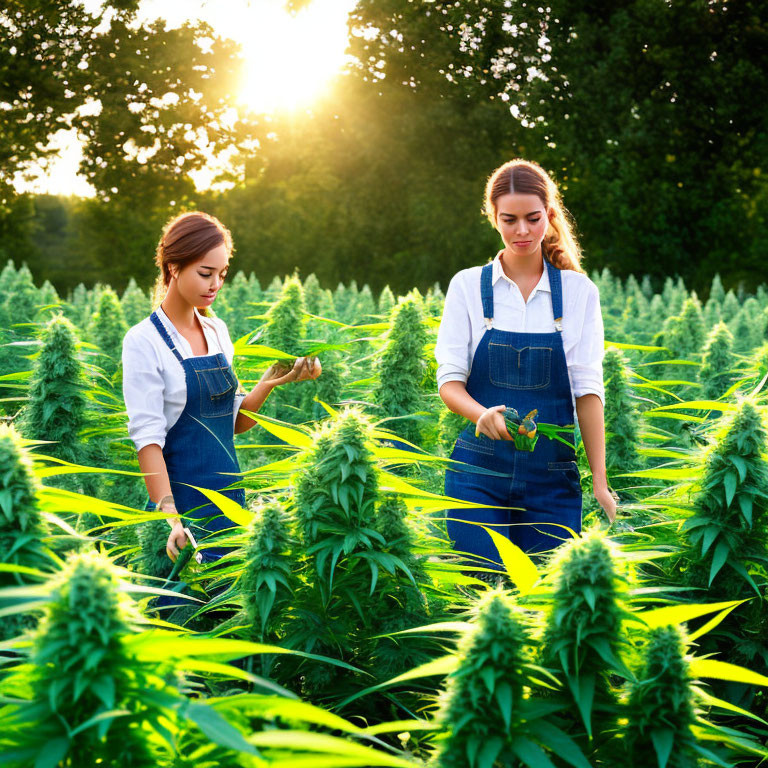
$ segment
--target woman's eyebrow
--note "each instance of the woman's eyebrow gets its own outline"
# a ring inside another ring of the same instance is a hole
[[[216,268],[211,266],[203,265],[201,265],[200,268],[215,270]],[[228,270],[228,265],[227,267],[221,268],[221,270],[219,271]]]
[[[499,215],[512,217],[516,215],[515,214],[503,212]],[[540,213],[540,209],[538,209],[525,215],[529,216],[538,213]]]

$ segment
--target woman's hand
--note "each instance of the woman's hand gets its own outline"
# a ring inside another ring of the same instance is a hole
[[[483,434],[493,439],[513,440],[507,429],[505,420],[502,414],[507,405],[498,405],[487,409],[480,415],[476,424],[476,436]]]
[[[322,365],[317,357],[312,356],[310,357],[300,357],[295,360],[293,366],[289,368],[285,363],[279,362],[274,364],[268,368],[259,381],[268,383],[272,388],[293,381],[301,381],[309,379],[315,379],[322,373]]]
[[[607,516],[611,524],[615,521],[617,509],[617,505],[619,498],[615,491],[609,489],[606,485],[597,487],[593,487],[593,493],[596,499]]]
[[[167,541],[166,552],[171,560],[175,562],[179,554],[180,550],[184,548],[189,543],[188,538],[184,530],[183,522],[180,520],[174,522]]]

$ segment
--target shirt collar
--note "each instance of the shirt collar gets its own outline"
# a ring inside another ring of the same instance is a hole
[[[160,305],[158,305],[155,311],[158,316],[167,328],[177,334],[180,335],[178,331],[170,320],[170,319]],[[197,307],[193,307],[193,310],[199,319],[204,332],[204,334],[207,330],[207,325],[204,321],[206,318],[199,311]]]
[[[509,283],[514,282],[504,273],[500,257],[503,251],[499,251],[493,261],[492,274],[492,284],[495,285],[498,279],[502,279]],[[532,292],[541,291],[551,292],[548,271],[542,257],[543,272],[539,281]]]

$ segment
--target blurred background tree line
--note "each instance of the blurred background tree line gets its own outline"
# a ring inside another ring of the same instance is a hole
[[[535,160],[552,173],[576,222],[589,270],[607,267],[617,275],[648,274],[659,281],[672,273],[705,295],[716,271],[727,288],[768,281],[768,188],[762,167],[768,154],[768,112],[762,92],[768,66],[768,22],[762,2],[615,0],[608,2],[481,0],[360,0],[350,16],[350,53],[356,58],[339,76],[331,95],[299,113],[260,115],[233,108],[241,71],[237,43],[220,38],[203,22],[166,30],[164,22],[136,23],[137,0],[109,0],[98,13],[66,0],[9,0],[0,14],[0,257],[27,261],[38,283],[48,278],[60,291],[101,280],[122,291],[131,276],[146,287],[154,278],[153,253],[164,221],[180,209],[199,208],[219,216],[235,235],[236,268],[254,272],[262,282],[297,269],[329,285],[352,280],[402,292],[448,281],[456,270],[486,261],[497,249],[499,239],[481,215],[484,180],[495,166],[515,156]],[[94,199],[19,194],[12,185],[14,174],[42,158],[47,137],[58,128],[75,126],[85,144],[81,173],[98,191]],[[230,161],[215,180],[235,183],[226,191],[198,191],[188,173],[211,166],[213,157]]]

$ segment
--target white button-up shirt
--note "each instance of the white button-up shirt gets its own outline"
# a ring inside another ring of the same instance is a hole
[[[602,367],[604,335],[598,288],[585,274],[570,270],[561,270],[563,303],[562,337],[574,406],[575,398],[590,393],[596,394],[605,402]],[[434,354],[438,364],[437,373],[438,390],[446,382],[468,380],[474,354],[486,329],[481,296],[481,265],[460,271],[452,278],[447,291]],[[504,273],[499,252],[493,262],[492,275],[494,310],[493,327],[500,330],[527,333],[550,333],[555,331],[549,276],[545,265],[540,279],[525,302],[517,284]]]
[[[123,377],[123,394],[128,416],[128,432],[138,451],[149,443],[164,447],[167,433],[179,418],[186,404],[187,396],[184,369],[148,317],[129,329],[124,338],[122,349]],[[219,318],[203,316],[195,309],[202,326],[210,355],[222,352],[231,365],[234,355],[234,348],[225,323]],[[194,357],[191,345],[175,328],[162,308],[158,307],[156,313],[182,358]],[[246,393],[235,394],[233,429],[237,414]]]

